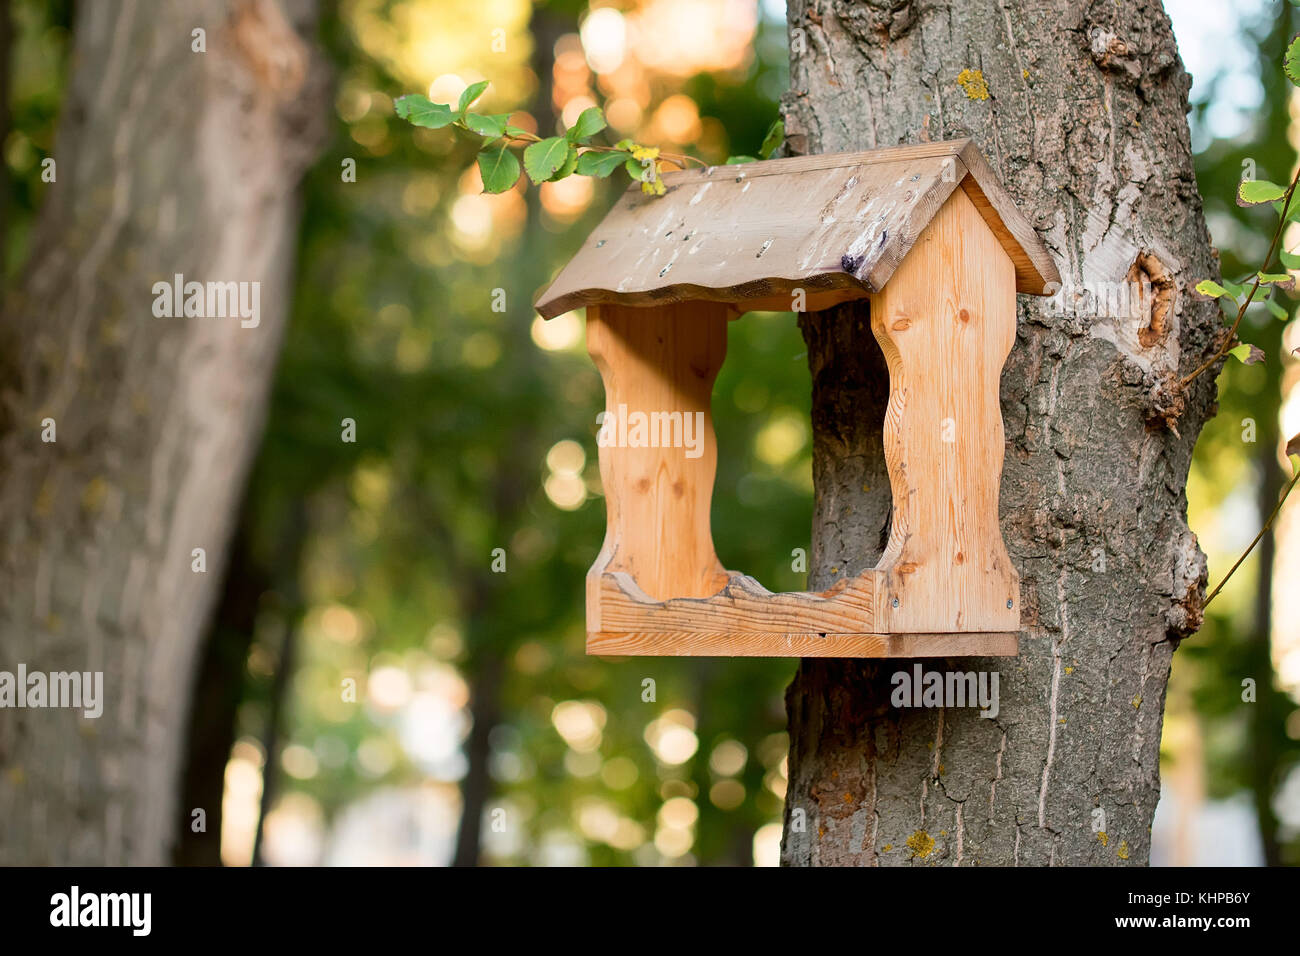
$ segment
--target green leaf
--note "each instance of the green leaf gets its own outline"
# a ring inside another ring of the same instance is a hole
[[[630,151],[635,144],[630,138],[624,138],[615,144],[615,149]]]
[[[1266,300],[1264,304],[1272,316],[1278,320],[1285,321],[1289,320],[1289,313],[1287,309],[1271,298]]]
[[[755,157],[744,155],[738,156],[729,156],[726,160],[725,165],[734,165],[748,163],[757,161]]]
[[[1246,180],[1239,183],[1237,194],[1237,205],[1244,206],[1259,205],[1283,199],[1286,193],[1286,188],[1266,180]]]
[[[464,116],[469,106],[481,96],[489,84],[488,81],[480,81],[467,87],[461,94],[458,106],[458,114]]]
[[[577,147],[573,145],[569,145],[565,160],[548,181],[558,181],[572,174],[576,166],[578,156]]]
[[[487,115],[472,113],[467,113],[464,119],[465,124],[470,130],[491,140],[499,138],[506,133],[508,114]]]
[[[1300,220],[1300,202],[1296,201],[1297,197],[1293,195],[1289,208],[1285,210],[1282,202],[1274,202],[1270,204],[1279,217],[1284,217],[1286,221],[1296,221]]]
[[[606,152],[589,150],[582,153],[578,158],[576,169],[577,174],[603,178],[607,177],[620,165],[627,161],[630,157],[628,153],[620,151]]]
[[[625,163],[625,170],[634,181],[643,182],[646,173],[650,167],[648,166],[643,166],[641,162],[633,158],[628,158]]]
[[[1258,274],[1260,285],[1272,285],[1285,288],[1294,288],[1295,280],[1294,276],[1289,273],[1266,273],[1262,271]]]
[[[485,149],[479,153],[477,160],[486,193],[502,193],[511,188],[517,181],[520,173],[519,161],[505,144],[496,147]]]
[[[567,141],[561,136],[547,138],[529,145],[524,152],[524,168],[535,185],[546,181],[567,161],[570,147]]]
[[[450,125],[455,118],[449,105],[432,103],[427,97],[416,93],[399,97],[394,104],[397,115],[415,126],[437,129]]]
[[[606,128],[607,124],[603,113],[599,107],[590,107],[582,112],[575,123],[566,133],[566,137],[570,143],[584,142],[596,133]]]
[[[1300,34],[1291,39],[1284,56],[1284,71],[1289,80],[1296,86],[1300,86]]]
[[[1234,300],[1239,302],[1246,296],[1246,290],[1245,286],[1223,279],[1222,286]]]
[[[1206,279],[1197,283],[1195,287],[1195,291],[1202,296],[1209,298],[1216,299],[1229,294],[1227,289],[1212,280]]]
[[[1229,350],[1230,354],[1246,365],[1250,365],[1262,363],[1265,359],[1265,353],[1253,345],[1247,343],[1243,343]]]
[[[785,134],[783,120],[778,118],[768,130],[760,147],[759,154],[763,159],[769,159],[784,143]]]
[[[1282,265],[1288,269],[1300,269],[1300,255],[1284,251],[1279,251],[1278,256]]]

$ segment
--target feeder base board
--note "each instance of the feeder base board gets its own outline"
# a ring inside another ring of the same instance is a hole
[[[881,634],[865,633],[772,633],[664,631],[638,632],[587,632],[587,654],[603,656],[664,656],[801,658],[806,657],[843,658],[937,658],[960,657],[1013,657],[1018,655],[1018,632],[987,632]]]

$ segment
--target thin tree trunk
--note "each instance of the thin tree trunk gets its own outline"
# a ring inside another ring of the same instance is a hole
[[[270,377],[285,324],[298,219],[297,184],[327,129],[327,97],[321,63],[309,51],[314,7],[310,0],[205,2],[80,4],[74,32],[74,69],[54,154],[58,171],[38,223],[30,264],[0,328],[0,350],[15,366],[0,385],[0,660],[34,670],[103,671],[104,711],[96,720],[71,710],[5,710],[0,721],[0,863],[159,864],[171,859],[189,694],[197,646],[216,591],[241,489],[258,438]],[[244,328],[239,318],[158,318],[155,285],[178,274],[188,281],[259,283],[260,320]],[[42,443],[42,419],[57,422],[57,442]],[[191,570],[196,547],[206,550],[206,574]],[[203,29],[206,52],[194,51],[196,29]]]
[[[1277,558],[1278,529],[1276,524],[1262,537],[1256,552],[1254,612],[1244,648],[1236,660],[1240,667],[1239,676],[1255,680],[1255,702],[1248,706],[1250,744],[1247,757],[1249,782],[1266,866],[1283,865],[1284,857],[1274,799],[1286,776],[1288,743],[1284,727],[1294,706],[1288,694],[1274,685],[1272,652],[1273,604]],[[1280,358],[1285,352],[1283,323],[1270,321],[1263,328],[1250,331],[1250,340],[1264,350],[1268,358],[1263,367],[1249,370],[1260,391],[1252,409],[1256,424],[1255,464],[1259,475],[1257,506],[1260,522],[1274,509],[1285,482],[1285,473],[1278,467],[1277,450],[1284,440],[1279,421],[1287,381]],[[1280,177],[1294,170],[1298,152],[1282,132],[1292,123],[1290,115],[1291,85],[1276,67],[1293,34],[1294,10],[1288,4],[1280,10],[1268,33],[1258,45],[1258,58],[1266,104],[1257,118],[1256,136],[1265,142],[1249,148],[1253,158]]]
[[[482,828],[484,813],[492,791],[492,782],[490,774],[491,732],[500,720],[500,698],[505,666],[498,648],[488,647],[477,653],[477,666],[470,683],[470,701],[473,724],[464,745],[467,761],[467,772],[460,785],[462,807],[452,865],[458,867],[474,867],[480,864],[482,852]]]
[[[1020,299],[1018,336],[1001,384],[1007,444],[1000,500],[1003,535],[1022,579],[1020,657],[923,662],[928,669],[999,672],[1000,714],[989,720],[972,708],[900,710],[890,705],[890,675],[913,662],[803,661],[787,696],[791,742],[783,862],[792,865],[952,865],[1145,864],[1150,852],[1150,824],[1159,793],[1158,759],[1165,688],[1173,649],[1199,625],[1206,563],[1185,521],[1185,484],[1193,443],[1213,404],[1212,375],[1201,376],[1180,406],[1160,386],[1200,362],[1216,335],[1216,308],[1186,293],[1196,279],[1217,274],[1196,189],[1185,114],[1189,81],[1178,57],[1168,19],[1157,2],[1034,0],[864,3],[790,0],[792,88],[784,103],[789,147],[799,153],[830,152],[972,136],[1055,254],[1066,286],[1064,310],[1041,298]],[[804,316],[813,380],[816,497],[811,587],[822,588],[877,561],[888,526],[889,492],[880,439],[888,379],[863,306]],[[1178,284],[1164,323],[1153,323],[1149,294],[1139,316],[1101,314],[1071,294],[1084,283],[1125,283],[1144,249],[1152,253]]]
[[[264,759],[257,825],[255,829],[252,858],[253,866],[264,865],[265,824],[279,797],[281,786],[281,757],[284,739],[289,736],[286,719],[291,683],[297,663],[298,649],[306,607],[300,583],[300,575],[309,527],[308,509],[304,499],[298,498],[288,508],[283,527],[278,537],[273,573],[284,629],[276,665],[268,695],[267,715],[262,739]]]
[[[1283,863],[1278,817],[1273,808],[1273,800],[1282,782],[1285,754],[1279,747],[1278,727],[1284,727],[1292,708],[1290,698],[1273,686],[1272,635],[1272,601],[1276,552],[1276,529],[1264,536],[1258,547],[1258,563],[1254,602],[1254,616],[1243,656],[1244,669],[1256,680],[1256,701],[1248,711],[1250,723],[1250,767],[1251,789],[1266,866],[1279,866]],[[1258,506],[1262,521],[1276,505],[1284,483],[1276,461],[1278,433],[1274,416],[1262,430],[1258,459],[1261,472]],[[1272,385],[1280,391],[1280,381]]]
[[[238,708],[243,698],[248,659],[261,598],[272,585],[270,574],[255,562],[246,528],[239,529],[231,543],[230,558],[214,618],[203,642],[201,656],[193,686],[178,818],[179,831],[174,858],[176,865],[221,866],[221,830],[225,772],[236,736]],[[194,812],[203,809],[204,829],[195,830]]]
[[[498,607],[506,599],[500,578],[485,562],[460,562],[455,574],[467,599],[461,610],[469,626],[470,659],[466,671],[470,686],[469,708],[472,726],[464,745],[468,769],[460,784],[461,812],[452,864],[457,867],[475,867],[482,861],[482,821],[493,791],[490,769],[490,733],[500,719],[502,687],[506,671],[505,656],[513,637],[500,633]],[[549,241],[541,225],[542,212],[537,189],[527,191],[528,227],[509,279],[510,301],[516,304],[507,315],[508,337],[525,338],[534,315],[530,307],[519,308],[544,282],[545,247]],[[521,421],[502,447],[512,449],[509,463],[503,459],[490,490],[500,541],[507,542],[519,524],[527,502],[527,490],[512,462],[538,459],[542,450],[537,431]],[[533,44],[532,67],[539,80],[532,111],[542,135],[549,135],[557,119],[552,105],[554,48],[559,37],[573,28],[572,18],[535,5],[530,22]],[[505,380],[518,382],[534,375],[539,356],[536,350],[511,350],[501,373]]]

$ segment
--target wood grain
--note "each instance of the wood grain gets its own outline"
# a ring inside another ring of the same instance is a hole
[[[748,657],[897,658],[1012,657],[1019,653],[1018,633],[1012,632],[951,634],[777,633],[683,631],[679,632],[597,632],[588,634],[586,649],[588,654],[606,656]]]
[[[711,412],[712,385],[725,355],[727,310],[721,303],[672,304],[656,311],[654,322],[645,322],[643,312],[618,305],[590,308],[587,323],[588,350],[600,371],[606,390],[605,415],[624,420],[639,414],[661,426],[643,436],[660,447],[599,447],[599,463],[607,510],[607,530],[603,547],[588,576],[591,582],[610,572],[623,572],[635,579],[645,594],[654,597],[702,597],[715,593],[727,583],[727,573],[715,554],[710,527],[710,506],[717,461],[717,447]],[[601,613],[588,586],[589,619],[599,622]],[[698,457],[686,445],[689,438],[698,442]]]
[[[606,542],[587,576],[587,643],[591,653],[744,656],[902,657],[1016,654],[1020,583],[1001,538],[997,505],[1005,439],[999,401],[1000,373],[1015,338],[1017,266],[969,191],[952,187],[933,213],[924,199],[904,205],[890,222],[900,235],[917,230],[899,264],[877,257],[861,269],[868,280],[878,268],[890,271],[888,284],[871,298],[872,327],[889,369],[890,395],[883,436],[894,513],[888,545],[877,565],[822,592],[772,593],[748,576],[723,569],[715,554],[708,517],[718,458],[710,408],[711,390],[725,353],[728,316],[740,306],[699,300],[644,307],[599,304],[588,308],[588,347],[606,385],[606,413],[625,423],[632,414],[699,416],[697,455],[664,439],[657,448],[602,441],[599,454],[607,505]],[[879,161],[839,187],[843,196],[878,172],[893,175],[894,164]],[[919,177],[917,189],[929,196],[940,196],[942,181]],[[766,182],[781,185],[785,176],[771,175]]]
[[[972,140],[966,139],[957,154],[970,173],[962,181],[961,185],[1014,264],[1016,275],[1016,290],[1022,294],[1053,295],[1060,287],[1061,279],[1053,259],[1031,224],[1008,194]]]
[[[729,576],[722,588],[697,598],[676,596],[660,602],[646,595],[632,575],[603,572],[599,581],[600,627],[587,629],[611,631],[674,631],[689,630],[755,632],[853,632],[873,630],[874,580],[870,572],[823,592],[771,593],[747,575],[727,572]]]
[[[724,302],[742,311],[754,308],[790,310],[795,290],[840,302],[882,290],[921,232],[959,185],[972,197],[977,209],[1015,264],[1018,292],[1041,294],[1060,277],[1044,244],[1013,204],[970,139],[866,152],[804,157],[666,173],[664,197],[644,196],[634,183],[537,301],[538,310],[546,319],[581,306],[612,304],[647,306],[690,300]]]
[[[885,291],[871,299],[871,327],[882,348],[890,374],[890,394],[884,428],[884,449],[891,485],[893,507],[890,537],[880,561],[876,608],[880,631],[1012,631],[1019,625],[1019,580],[1003,544],[998,518],[998,499],[1004,444],[999,392],[1001,369],[1015,339],[1015,280],[1012,264],[968,197],[958,190],[932,220]]]

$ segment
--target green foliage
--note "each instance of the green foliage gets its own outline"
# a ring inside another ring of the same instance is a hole
[[[1292,288],[1294,285],[1294,277],[1289,273],[1267,273],[1262,271],[1258,273],[1258,280],[1261,285],[1270,285],[1282,288]]]
[[[576,170],[577,174],[601,178],[606,178],[617,168],[630,159],[630,153],[619,150],[607,152],[598,152],[589,150],[579,154]]]
[[[398,116],[416,126],[434,129],[443,128],[457,119],[449,105],[432,103],[427,97],[417,94],[410,94],[399,98],[395,102],[395,108]]]
[[[520,167],[518,160],[506,145],[502,144],[492,148],[486,148],[478,154],[477,160],[486,193],[502,193],[514,186],[519,177]]]
[[[581,345],[545,352],[534,343],[533,294],[581,244],[613,191],[596,182],[597,198],[582,218],[556,233],[535,190],[522,193],[527,215],[517,233],[494,234],[491,250],[467,252],[456,245],[452,217],[466,166],[477,162],[486,190],[518,182],[524,149],[541,137],[507,124],[496,137],[496,110],[529,109],[543,132],[561,134],[577,157],[571,172],[624,182],[620,166],[656,189],[659,151],[598,130],[587,142],[556,130],[548,99],[534,104],[496,101],[491,87],[457,119],[458,103],[414,112],[451,116],[433,135],[411,129],[401,111],[388,114],[384,147],[367,154],[341,116],[333,147],[309,178],[291,323],[246,518],[278,593],[302,587],[304,605],[284,743],[323,756],[311,777],[290,776],[271,758],[266,769],[282,795],[318,804],[328,832],[380,794],[455,792],[463,767],[428,763],[405,744],[403,721],[367,703],[367,674],[398,666],[428,694],[427,678],[469,684],[465,718],[479,719],[478,692],[498,674],[489,807],[507,807],[515,849],[485,848],[485,862],[530,863],[551,834],[564,834],[592,864],[620,865],[659,860],[654,841],[664,801],[684,795],[699,809],[689,858],[704,864],[748,865],[755,831],[780,820],[784,721],[781,695],[795,665],[791,661],[739,660],[719,669],[702,660],[588,658],[583,647],[582,581],[605,532],[593,416],[603,408],[601,380]],[[771,417],[807,422],[810,384],[799,331],[790,315],[751,315],[728,326],[728,358],[715,389],[714,413],[722,447],[712,528],[720,555],[776,590],[801,590],[807,582],[791,565],[791,548],[807,548],[812,514],[810,442],[804,433],[779,463],[755,453]],[[758,143],[776,107],[772,63],[785,63],[781,38],[750,75],[679,83],[742,143]],[[574,510],[561,510],[547,497],[548,451],[560,441],[577,442],[586,456],[579,479],[593,490]],[[694,715],[698,751],[682,763],[662,764],[646,742],[647,724],[676,709]],[[335,61],[367,91],[396,96],[407,83],[358,50],[351,30],[337,30]],[[571,700],[589,704],[606,718],[598,747],[579,755],[556,730],[554,709]],[[593,801],[641,831],[641,845],[613,845],[583,833],[575,822]],[[271,690],[268,673],[249,669],[239,735],[260,736]],[[273,659],[294,618],[269,599],[259,622],[256,659]],[[354,616],[361,626],[347,643],[324,634],[318,620],[324,608]],[[281,531],[298,509],[306,513],[301,556],[280,557]],[[724,779],[710,765],[715,747],[741,744],[748,758]],[[362,703],[339,707],[339,678],[357,676]],[[339,446],[337,423],[345,415],[358,420],[358,445]],[[357,156],[358,182],[340,184],[337,168],[343,156]],[[533,16],[551,16],[565,32],[577,29],[553,4],[538,4]],[[488,559],[497,546],[508,551],[509,571],[492,574]],[[714,798],[720,782],[740,790],[739,804]],[[507,311],[494,312],[489,293],[498,286],[506,291]],[[549,45],[541,44],[531,70],[545,76]],[[642,700],[643,679],[657,683],[657,700]],[[359,758],[373,751],[391,756],[377,768]]]
[[[729,156],[726,160],[726,165],[734,165],[755,162],[761,159],[769,159],[784,144],[784,125],[782,120],[778,119],[769,127],[760,147],[758,157],[746,154]]]
[[[1296,35],[1288,44],[1284,58],[1284,70],[1287,77],[1294,85],[1300,86],[1300,35]]]
[[[1233,300],[1239,303],[1246,297],[1248,290],[1245,284],[1233,282],[1223,278],[1221,285]]]
[[[469,130],[482,136],[489,140],[493,140],[505,135],[508,124],[509,114],[486,115],[467,113],[464,118],[465,125]]]
[[[1228,350],[1228,353],[1241,362],[1246,365],[1250,365],[1257,364],[1264,361],[1265,357],[1264,352],[1253,345],[1242,343]]]
[[[1231,293],[1220,284],[1208,279],[1204,279],[1197,283],[1195,287],[1195,291],[1203,296],[1216,299],[1225,296],[1234,298]]]
[[[574,511],[559,512],[542,492],[547,448],[564,438],[579,442],[587,457],[581,478],[599,487],[592,416],[603,407],[600,380],[580,348],[543,353],[529,339],[531,295],[581,242],[602,210],[600,202],[562,233],[548,232],[533,193],[525,226],[488,261],[458,254],[445,228],[464,168],[476,158],[486,189],[519,179],[519,156],[533,134],[483,115],[402,96],[396,115],[416,126],[458,128],[469,135],[402,136],[391,117],[386,151],[359,157],[359,182],[340,185],[337,162],[359,149],[344,124],[309,182],[292,321],[247,514],[264,561],[277,575],[257,644],[264,656],[277,648],[275,625],[294,626],[279,608],[302,580],[309,605],[350,608],[364,625],[349,644],[304,627],[285,741],[326,755],[339,748],[347,757],[305,780],[278,775],[280,791],[318,802],[328,827],[375,792],[454,787],[458,775],[424,765],[401,747],[396,721],[362,704],[337,712],[337,678],[396,663],[409,672],[452,670],[475,684],[495,667],[502,671],[491,804],[507,806],[521,846],[489,861],[528,862],[549,833],[568,833],[595,864],[624,865],[644,857],[577,833],[573,821],[590,801],[601,801],[643,829],[648,851],[665,798],[685,794],[699,806],[692,858],[702,864],[747,863],[754,830],[781,819],[782,691],[797,663],[771,660],[590,659],[582,648],[581,582],[604,532],[603,501],[595,494]],[[713,395],[720,449],[712,528],[724,565],[747,570],[773,590],[801,590],[807,583],[791,566],[790,547],[807,547],[812,507],[808,436],[787,460],[774,463],[754,453],[771,421],[807,422],[810,386],[799,333],[790,315],[750,315],[728,325],[728,356]],[[1262,753],[1275,783],[1299,749],[1283,730],[1295,703],[1271,686],[1267,634],[1257,635],[1250,609],[1227,595],[1210,609],[1205,629],[1174,654],[1174,670],[1192,675],[1197,711],[1206,718],[1212,796],[1247,787],[1269,801],[1272,791],[1254,778]],[[1247,487],[1276,463],[1276,442],[1265,436],[1243,451],[1239,422],[1249,414],[1267,428],[1277,412],[1277,361],[1248,369],[1234,360],[1223,373],[1219,413],[1197,444],[1197,474],[1219,494]],[[680,87],[728,131],[731,143],[767,158],[776,95],[784,88],[784,27],[777,25],[774,47],[742,82],[706,74]],[[1279,135],[1260,145],[1218,141],[1196,161],[1207,209],[1237,226],[1222,243],[1224,273],[1242,280],[1271,265],[1245,259],[1231,237],[1259,232],[1263,209],[1235,205],[1242,158],[1248,154],[1274,173],[1291,168],[1295,155]],[[644,740],[646,724],[674,707],[698,714],[698,752],[681,765],[662,765]],[[585,768],[552,724],[553,707],[571,699],[598,704],[607,721]],[[572,173],[609,179],[620,165],[639,183],[646,170],[629,140],[599,150],[570,140],[578,155]],[[744,744],[749,758],[729,781],[743,786],[744,802],[728,810],[714,803],[710,754],[727,740]],[[368,88],[394,95],[403,87],[339,30],[339,71],[361,75]],[[307,512],[305,556],[282,559],[277,544],[285,519],[299,507]],[[249,678],[240,733],[257,736],[269,681],[258,673]],[[1280,345],[1283,323],[1245,317],[1246,335],[1271,355]],[[1284,129],[1287,101],[1270,86],[1263,129]],[[359,444],[341,455],[336,424],[345,414],[359,420]],[[386,770],[361,766],[356,755],[381,743],[397,756]],[[403,210],[403,192],[417,183],[438,199],[429,209]],[[499,545],[510,551],[509,574],[486,574],[486,554]],[[1260,679],[1260,703],[1243,707],[1238,691],[1242,677]],[[484,291],[505,286],[509,313],[490,312]],[[1257,316],[1287,314],[1285,293],[1274,293]],[[1243,284],[1214,282],[1215,296],[1246,297]],[[641,700],[641,681],[649,675],[659,684],[657,702]],[[498,345],[493,358],[465,361],[486,341]],[[522,491],[512,505],[497,499],[517,483]]]
[[[606,128],[607,124],[603,112],[597,107],[592,106],[583,111],[574,125],[566,133],[566,137],[570,143],[585,143],[590,137]]]
[[[662,196],[666,190],[659,175],[659,150],[624,140],[614,148],[590,143],[591,138],[608,127],[606,119],[600,107],[590,107],[582,112],[573,126],[560,135],[541,138],[509,123],[509,114],[482,114],[468,112],[468,108],[482,96],[489,83],[481,80],[465,89],[455,110],[448,104],[437,104],[418,94],[404,95],[395,101],[396,114],[413,125],[436,129],[451,126],[482,138],[478,164],[484,176],[485,192],[496,193],[511,188],[518,179],[519,162],[509,151],[523,145],[523,169],[534,184],[557,181],[575,173],[597,178],[607,178],[622,164],[631,178],[641,183],[643,191]]]
[[[466,87],[455,110],[448,104],[436,104],[415,93],[398,98],[395,104],[398,116],[415,125],[435,129],[452,126],[483,138],[480,148],[479,168],[484,171],[485,192],[500,192],[511,187],[517,179],[518,165],[511,167],[501,152],[523,145],[523,169],[534,184],[557,181],[575,173],[596,178],[607,178],[621,165],[632,180],[641,184],[642,193],[661,196],[667,191],[659,170],[661,161],[668,160],[678,165],[703,162],[692,157],[660,153],[659,149],[624,139],[612,147],[590,143],[591,138],[608,127],[606,119],[600,107],[585,108],[574,124],[561,135],[540,138],[508,123],[509,114],[488,115],[466,112],[488,87],[487,80]],[[759,151],[761,158],[770,158],[784,143],[784,123],[779,119],[768,128]],[[753,155],[728,156],[727,165],[757,161]],[[510,182],[502,186],[510,169],[517,170]],[[489,168],[494,176],[489,187],[487,175]]]
[[[571,146],[564,137],[556,136],[547,138],[531,144],[524,151],[524,168],[534,185],[548,181],[567,161]]]
[[[783,120],[779,119],[772,124],[765,136],[759,151],[760,155],[763,159],[770,159],[784,143],[785,130]]]
[[[1221,300],[1228,297],[1238,306],[1229,334],[1213,358],[1203,364],[1184,381],[1184,385],[1223,355],[1232,355],[1248,366],[1265,362],[1265,353],[1255,346],[1244,343],[1232,346],[1250,304],[1259,300],[1273,317],[1285,321],[1289,316],[1289,310],[1275,300],[1276,289],[1294,289],[1295,278],[1291,271],[1300,268],[1300,254],[1280,247],[1285,227],[1300,216],[1300,204],[1292,204],[1291,199],[1300,178],[1299,172],[1287,186],[1260,179],[1243,179],[1236,184],[1236,206],[1246,208],[1269,205],[1277,217],[1272,229],[1272,238],[1267,259],[1241,285],[1225,279],[1219,284],[1207,278],[1196,283],[1195,290],[1200,296]],[[1293,84],[1300,85],[1300,35],[1296,35],[1287,45],[1284,56],[1284,73]],[[1279,262],[1286,272],[1268,271],[1275,251]],[[1257,299],[1255,295],[1261,287],[1269,289],[1267,298]],[[1253,170],[1254,159],[1247,162]]]
[[[463,119],[469,106],[478,100],[486,89],[488,85],[488,81],[480,81],[469,85],[461,94],[458,105],[457,114],[459,119]]]
[[[1168,721],[1195,721],[1204,743],[1207,783],[1211,799],[1242,794],[1255,809],[1267,858],[1300,863],[1300,843],[1280,832],[1272,806],[1290,770],[1300,762],[1300,747],[1285,728],[1296,719],[1296,704],[1273,679],[1270,604],[1261,576],[1273,574],[1272,549],[1263,549],[1244,564],[1206,611],[1204,626],[1174,654]],[[1223,274],[1239,278],[1300,267],[1300,253],[1278,245],[1279,269],[1258,260],[1277,224],[1300,217],[1300,203],[1271,202],[1272,222],[1262,207],[1237,204],[1243,169],[1267,170],[1279,177],[1295,167],[1297,154],[1284,132],[1292,123],[1289,110],[1295,79],[1278,67],[1285,57],[1294,64],[1297,49],[1292,6],[1268,9],[1259,19],[1239,21],[1248,49],[1258,52],[1253,68],[1265,95],[1254,119],[1255,135],[1213,140],[1196,154],[1197,181],[1220,254]],[[1188,491],[1193,530],[1221,522],[1225,501],[1253,502],[1260,523],[1277,501],[1283,474],[1277,463],[1279,410],[1283,393],[1284,363],[1273,358],[1249,368],[1235,359],[1224,366],[1218,385],[1219,414],[1207,423],[1197,442]],[[1284,354],[1282,338],[1293,307],[1288,293],[1271,289],[1260,310],[1249,309],[1241,319],[1241,336],[1272,358]],[[1211,583],[1222,577],[1240,553],[1211,532],[1200,536],[1210,561]],[[1243,681],[1258,685],[1254,701],[1244,702]],[[1212,98],[1194,104],[1194,117],[1204,116]],[[1259,429],[1246,440],[1246,422]],[[1227,345],[1240,350],[1243,344],[1229,339]]]
[[[1264,204],[1282,199],[1286,193],[1286,188],[1271,182],[1262,180],[1245,180],[1240,183],[1238,189],[1238,204],[1244,206]]]
[[[56,122],[64,106],[72,38],[73,7],[69,0],[10,0],[12,25],[7,62],[15,81],[9,86],[3,160],[7,174],[7,194],[0,233],[4,238],[3,270],[5,276],[14,281],[26,263],[31,233],[39,207],[58,186],[44,178],[43,162],[54,157]]]

